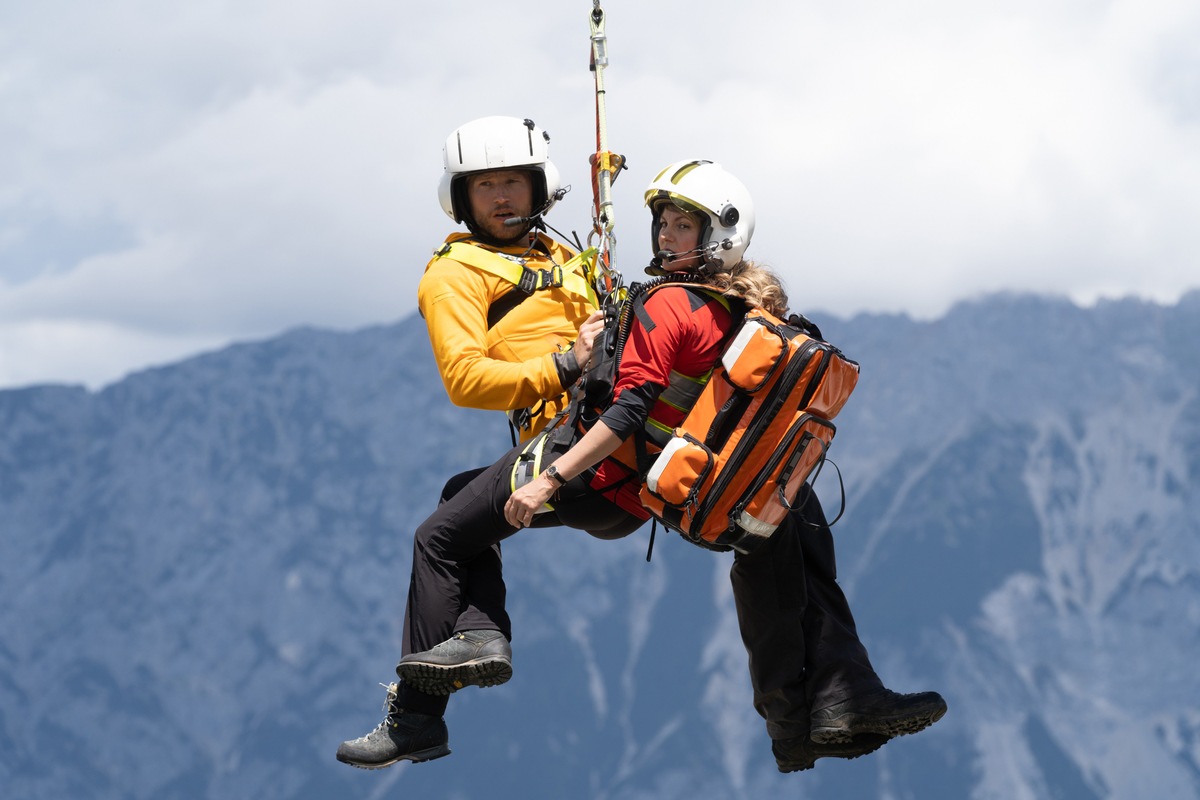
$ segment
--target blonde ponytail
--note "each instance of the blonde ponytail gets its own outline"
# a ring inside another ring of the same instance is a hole
[[[773,272],[750,261],[742,260],[728,272],[717,273],[709,278],[708,282],[727,296],[739,298],[752,307],[760,308],[780,318],[785,318],[788,313],[788,298],[786,292],[779,279]]]

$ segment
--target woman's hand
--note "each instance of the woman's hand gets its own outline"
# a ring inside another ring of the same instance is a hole
[[[506,503],[504,511],[506,521],[518,529],[529,525],[535,515],[557,490],[558,486],[553,480],[543,474],[539,474],[533,481],[519,488],[511,495]]]
[[[601,418],[589,431],[564,454],[553,462],[560,476],[566,480],[573,479],[615,451],[621,442]],[[543,472],[528,484],[517,489],[507,500],[504,510],[506,520],[510,525],[519,528],[529,525],[534,516],[559,488],[559,484]]]
[[[595,340],[604,328],[604,311],[597,311],[592,313],[579,329],[573,348],[574,354],[579,367],[586,370],[589,359],[593,351]]]

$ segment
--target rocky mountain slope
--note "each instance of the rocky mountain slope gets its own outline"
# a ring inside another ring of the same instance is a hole
[[[434,370],[420,319],[349,333],[300,330],[138,374],[97,393],[58,385],[0,392],[0,781],[13,798],[656,798],[860,797],[934,800],[1200,798],[1200,509],[1200,292],[1170,308],[1126,300],[1084,309],[1053,299],[999,295],[959,306],[935,322],[876,315],[816,321],[864,370],[831,452],[845,480],[847,511],[837,526],[841,575],[876,666],[892,689],[940,689],[952,710],[936,727],[853,762],[823,760],[809,773],[777,773],[763,726],[753,709],[727,581],[728,555],[708,553],[660,531],[652,562],[645,563],[646,531],[614,543],[559,529],[524,532],[504,544],[517,674],[505,687],[456,694],[448,714],[453,757],[369,774],[334,762],[336,744],[374,727],[397,654],[412,532],[449,474],[493,461],[510,442],[502,416],[450,407]],[[840,506],[837,474],[828,468],[817,483],[827,509]]]

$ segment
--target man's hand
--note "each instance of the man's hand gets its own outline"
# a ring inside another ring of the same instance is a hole
[[[591,314],[580,327],[573,349],[577,363],[582,367],[588,365],[593,351],[595,340],[603,330],[605,317],[603,311],[596,311]]]

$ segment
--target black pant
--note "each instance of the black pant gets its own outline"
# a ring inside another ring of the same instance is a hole
[[[832,534],[814,492],[804,491],[808,499],[800,509],[791,513],[772,537],[751,554],[736,553],[730,575],[740,629],[748,655],[755,708],[766,721],[767,733],[775,740],[808,735],[810,712],[883,687],[858,636],[852,613],[836,579],[836,565]]]
[[[808,734],[810,709],[819,709],[882,686],[859,639],[850,609],[836,579],[836,564],[832,536],[815,493],[806,492],[808,499],[761,548],[750,554],[736,554],[730,574],[741,633],[748,654],[755,709],[764,717],[771,738],[787,738]],[[419,527],[414,538],[412,574],[404,621],[403,654],[426,651],[459,631],[498,630],[511,640],[511,624],[506,611],[500,542],[517,531],[504,520],[503,510],[510,493],[510,473],[520,448],[515,448],[493,466],[459,474],[447,483],[437,510]],[[605,539],[633,532],[642,523],[605,500],[570,484],[560,493],[571,496],[554,501],[555,512],[537,515],[531,527],[567,526],[598,531]],[[400,702],[407,710],[441,716],[449,698],[427,695],[400,684]]]
[[[415,533],[411,580],[405,614],[402,655],[425,651],[450,638],[455,632],[471,630],[498,630],[511,640],[511,623],[505,608],[506,591],[502,573],[500,542],[518,531],[504,518],[504,507],[511,493],[511,470],[522,449],[519,445],[490,467],[456,476],[447,483],[440,505]],[[586,488],[580,479],[568,483],[551,502],[555,510],[536,515],[530,527],[570,526],[604,538],[614,538],[634,532],[643,522]],[[427,695],[400,683],[399,704],[410,711],[441,716],[448,698]]]

